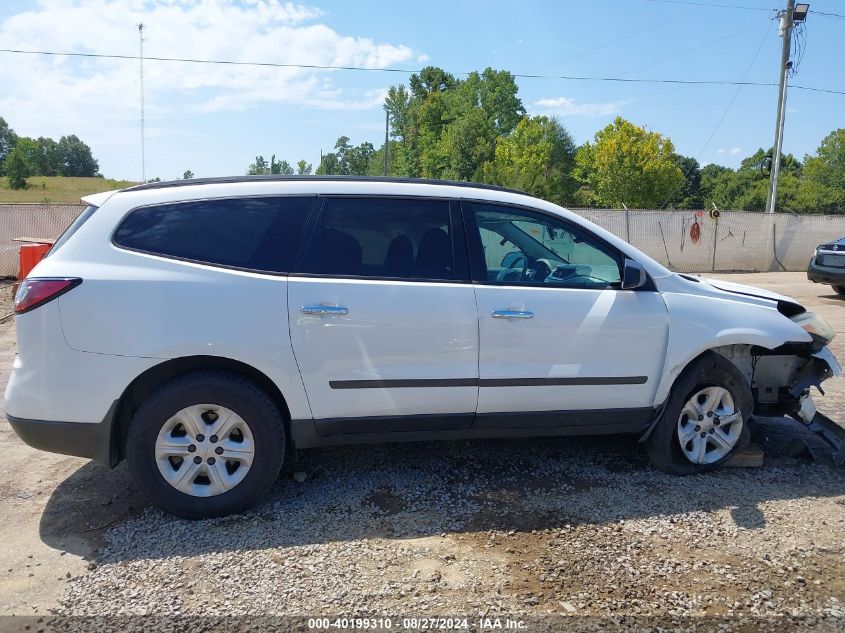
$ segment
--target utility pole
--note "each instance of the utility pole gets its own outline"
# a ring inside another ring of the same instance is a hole
[[[780,35],[782,39],[782,51],[779,69],[779,90],[774,143],[769,186],[766,209],[767,213],[774,213],[776,205],[777,190],[783,142],[783,136],[788,83],[788,79],[792,66],[790,59],[792,31],[796,22],[803,22],[806,18],[809,8],[809,4],[802,3],[798,4],[797,11],[795,0],[787,0],[786,9],[777,13],[780,21]]]
[[[384,177],[387,177],[388,173],[388,146],[389,138],[388,134],[389,122],[389,111],[385,107],[385,130],[384,153]]]
[[[143,31],[144,27],[143,23],[138,23],[139,39],[139,66],[140,88],[140,123],[141,145],[141,159],[142,183],[146,182],[145,171],[145,110],[144,87],[144,59],[143,42],[144,44]]]

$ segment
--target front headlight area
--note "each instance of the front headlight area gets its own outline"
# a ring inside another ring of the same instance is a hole
[[[835,336],[836,332],[829,324],[816,314],[809,312],[800,313],[789,318],[813,337],[814,341],[825,345],[829,344]]]

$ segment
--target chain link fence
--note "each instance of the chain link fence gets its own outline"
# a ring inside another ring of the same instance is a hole
[[[14,240],[22,237],[42,239],[56,239],[64,230],[84,209],[84,205],[28,204],[0,204],[0,277],[16,277],[19,269],[19,259],[18,250],[21,243]]]
[[[723,211],[715,219],[705,212],[687,211],[592,209],[571,209],[625,240],[672,270],[680,272],[715,272],[804,271],[816,246],[845,236],[845,216],[800,215]],[[80,205],[29,204],[0,204],[0,277],[12,277],[18,274],[18,243],[13,238],[23,237],[55,239],[85,207]]]

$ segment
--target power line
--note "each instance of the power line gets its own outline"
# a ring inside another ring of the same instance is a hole
[[[837,90],[805,86],[790,84],[790,88],[810,91],[826,93],[833,94],[845,95],[845,91],[841,91]]]
[[[845,19],[845,15],[841,14],[826,12],[819,11],[811,9],[809,12],[814,14],[823,16],[828,17],[832,17],[841,19]]]
[[[276,68],[292,68],[310,70],[334,70],[409,74],[418,73],[421,69],[392,68],[388,67],[383,68],[360,66],[352,66],[259,62],[189,58],[161,57],[144,56],[144,61],[172,62],[202,64]],[[681,85],[715,85],[769,87],[778,86],[773,82],[730,81],[726,80],[696,80],[649,78],[600,77],[565,75],[548,75],[524,73],[510,73],[516,79],[534,79],[658,84]],[[0,48],[0,53],[108,59],[131,60],[140,60],[138,55],[129,55],[29,50]],[[795,85],[791,88],[845,95],[845,91],[823,88],[799,86]],[[452,74],[469,75],[470,71],[461,71]]]
[[[732,37],[739,32],[733,32],[728,34],[696,44],[694,46],[682,49],[677,49],[672,51],[666,55],[635,67],[629,68],[619,73],[619,77],[624,77],[639,70],[652,67],[660,64],[669,59],[675,59],[681,55],[706,46],[711,46],[717,42]],[[571,97],[582,93],[596,82],[588,82],[573,90],[569,89],[566,96]]]
[[[714,3],[699,2],[691,0],[648,0],[652,2],[659,2],[668,4],[687,5],[714,8],[722,8],[746,10],[752,10],[772,12],[777,10],[760,7],[755,7],[738,5],[734,5]]]
[[[761,7],[715,3],[700,2],[692,0],[649,0],[647,1],[669,4],[692,6],[711,8],[721,8],[745,10],[752,10],[770,12],[775,12],[779,9],[772,9]],[[810,9],[809,12],[821,16],[845,19],[845,14],[841,14]]]
[[[732,107],[741,89],[741,85],[738,84],[730,100],[714,128],[696,158],[697,163],[717,133]],[[752,69],[769,35],[773,22],[769,23],[763,37],[742,77],[743,82]],[[695,166],[693,165],[684,173],[684,177],[666,199],[661,208],[665,207],[669,203],[683,183],[684,185],[689,174]]]
[[[673,16],[665,20],[656,23],[652,23],[645,27],[603,42],[591,48],[581,50],[565,59],[542,66],[531,72],[538,72],[577,59],[611,45],[625,41],[643,33],[662,27],[669,23],[680,19],[696,11],[696,9],[689,9],[691,10]]]

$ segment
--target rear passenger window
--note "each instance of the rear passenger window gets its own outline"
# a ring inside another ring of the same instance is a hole
[[[149,253],[212,264],[278,273],[287,272],[298,245],[308,211],[313,201],[314,197],[269,197],[181,202],[137,209],[126,218],[115,233],[114,242],[120,246]]]
[[[338,276],[359,276],[385,278],[451,280],[455,278],[448,201],[378,198],[329,198],[325,202],[313,229],[304,258],[302,272]]]

